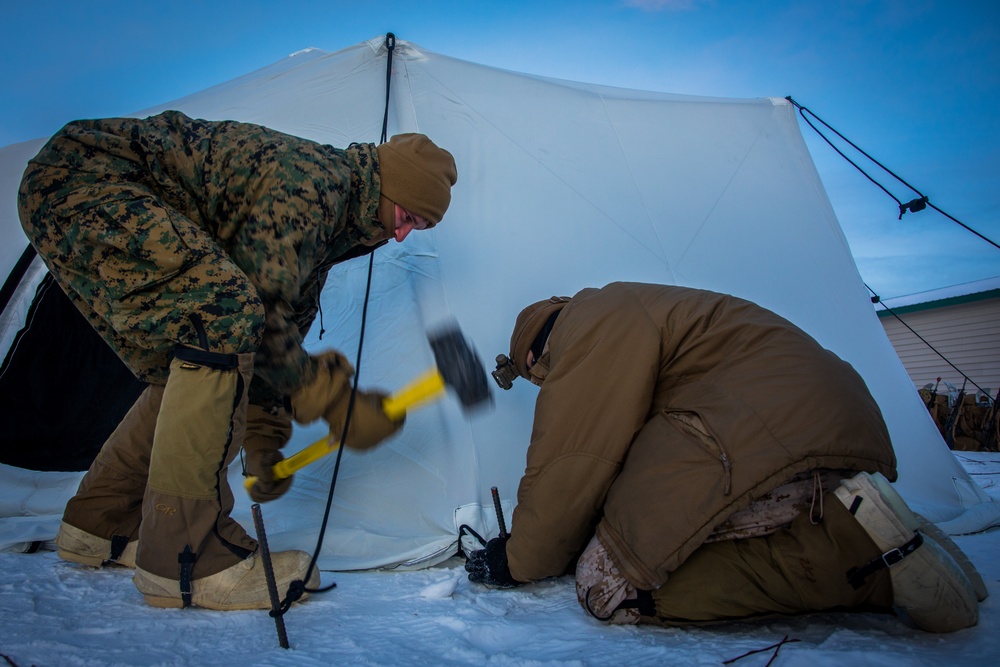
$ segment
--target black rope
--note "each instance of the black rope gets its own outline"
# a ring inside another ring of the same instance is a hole
[[[907,324],[900,316],[882,302],[880,298],[871,287],[865,284],[866,287],[873,296],[872,299],[873,303],[877,303],[912,333],[929,348],[964,378],[983,393],[991,404],[994,402],[988,391],[981,387],[966,374],[947,358],[928,341]]]
[[[395,37],[393,33],[389,32],[386,36],[385,44],[387,51],[386,83],[385,90],[386,91],[384,113],[380,142],[383,143],[387,141],[387,133],[389,109],[391,85],[392,65],[392,61],[395,44]]]
[[[340,438],[340,446],[336,454],[334,470],[332,476],[319,536],[304,580],[308,581],[314,569],[323,545],[331,511],[334,494],[343,455],[346,445],[346,440],[356,398],[360,373],[360,365],[364,340],[371,283],[373,264],[370,257],[366,291],[363,305],[360,337],[357,354],[354,379],[344,426]],[[303,592],[326,592],[335,587],[336,583],[317,589],[307,589],[303,581],[293,581],[289,588],[286,600],[282,602],[280,614],[285,613],[292,603],[300,598]]]
[[[900,220],[906,212],[915,213],[930,207],[965,229],[1000,250],[1000,244],[965,224],[936,206],[929,202],[929,198],[848,139],[842,134],[810,110],[797,102],[790,96],[784,98],[797,108],[801,117],[827,144],[868,179],[894,200],[898,206]],[[858,152],[891,176],[918,195],[918,196],[905,204],[839,149],[830,139],[813,124],[806,114],[810,115]]]
[[[899,220],[908,211],[914,213],[924,210],[928,206],[1000,250],[1000,245],[929,202],[928,198],[916,188],[889,169],[811,111],[794,100],[790,95],[784,98],[797,108],[801,117],[827,144],[849,163],[896,202],[899,208]],[[904,204],[886,188],[846,155],[821,131],[815,126],[806,114],[811,116],[866,158],[918,195],[918,197]],[[866,284],[873,297],[872,302],[878,303],[929,348],[964,378],[987,396],[988,400],[993,403],[992,397],[947,358],[928,341],[914,330],[894,312],[883,303],[878,295]]]
[[[734,658],[726,660],[721,664],[728,665],[738,661],[751,655],[774,649],[774,652],[769,660],[764,667],[769,667],[775,660],[782,646],[801,641],[798,639],[791,639],[786,635],[781,641],[775,644],[759,649],[752,650]]]
[[[360,334],[355,366],[355,371],[348,408],[337,454],[319,535],[305,578],[307,582],[314,570],[323,545],[330,515],[337,481],[357,393],[361,367],[361,363],[372,280],[374,251],[369,254],[369,261],[366,288],[363,304]],[[269,613],[276,617],[283,615],[305,592],[315,593],[326,592],[336,587],[336,583],[316,589],[309,589],[302,580],[294,580],[289,586],[288,591],[278,610]],[[381,138],[383,144],[386,139],[390,95],[392,64],[392,56],[395,46],[395,36],[391,33],[387,33],[385,43],[387,54],[386,97]]]
[[[476,531],[467,524],[463,524],[459,527],[458,536],[458,546],[460,551],[463,551],[461,542],[463,534],[467,533],[472,536],[484,547],[485,547],[488,541],[484,538]]]

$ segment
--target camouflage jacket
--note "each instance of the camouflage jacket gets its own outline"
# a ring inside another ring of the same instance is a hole
[[[279,393],[288,393],[312,380],[316,366],[302,346],[303,337],[314,319],[329,268],[341,260],[368,253],[389,238],[389,233],[377,220],[380,186],[377,151],[374,144],[353,144],[345,150],[323,145],[256,125],[230,121],[214,122],[192,119],[174,110],[144,119],[119,118],[73,121],[56,134],[32,161],[32,167],[44,166],[57,176],[45,184],[44,201],[59,202],[61,207],[95,188],[125,184],[142,186],[161,200],[165,206],[185,216],[207,234],[250,279],[265,307],[265,329],[256,359],[256,376]],[[88,201],[73,202],[74,206],[87,207]]]

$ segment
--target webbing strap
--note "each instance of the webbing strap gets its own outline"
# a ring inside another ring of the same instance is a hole
[[[192,581],[193,565],[197,557],[195,553],[191,550],[190,545],[186,545],[184,551],[178,555],[179,571],[179,586],[182,600],[182,604],[185,608],[191,605],[192,599]]]
[[[619,604],[616,610],[634,608],[643,616],[652,617],[656,616],[655,602],[652,595],[652,591],[648,590],[637,589],[637,598],[634,600],[627,600]]]
[[[128,536],[120,535],[113,535],[111,539],[111,546],[109,560],[116,563],[121,556],[129,541]]]
[[[655,603],[652,596],[652,591],[639,589],[636,590],[637,598],[630,600],[624,600],[618,605],[606,616],[598,616],[594,611],[590,604],[590,593],[593,588],[588,588],[585,595],[584,606],[586,611],[594,618],[601,621],[607,621],[611,619],[615,612],[624,609],[636,609],[640,615],[650,617],[656,617]]]
[[[878,556],[859,568],[851,568],[846,574],[848,581],[855,590],[860,589],[868,576],[883,569],[887,569],[900,562],[923,544],[923,537],[918,531],[912,539],[900,547],[892,549]]]

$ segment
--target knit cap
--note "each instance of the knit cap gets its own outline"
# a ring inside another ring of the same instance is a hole
[[[450,203],[451,197],[450,188],[457,182],[457,168],[452,155],[432,142],[427,136],[417,133],[396,134],[387,142],[377,146],[380,170],[382,195],[408,211],[426,219],[431,227],[441,221]]]

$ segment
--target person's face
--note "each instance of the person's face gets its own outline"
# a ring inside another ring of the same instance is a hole
[[[411,213],[397,204],[394,204],[395,220],[394,238],[399,243],[403,242],[410,232],[416,230],[426,230],[429,225],[428,221],[419,215]]]
[[[529,350],[526,357],[526,368],[530,371],[535,364],[536,360],[533,351]],[[543,356],[547,353],[549,348],[548,341],[547,339],[544,346],[543,345],[542,356]]]

